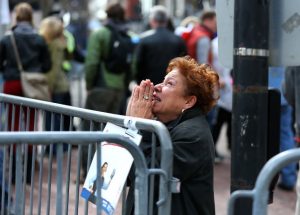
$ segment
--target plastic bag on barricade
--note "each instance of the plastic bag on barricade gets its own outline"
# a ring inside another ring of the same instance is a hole
[[[114,213],[116,207],[121,194],[133,161],[133,157],[131,155],[126,149],[121,146],[117,144],[106,142],[101,142],[101,169],[100,171],[102,187],[101,191],[102,201],[102,210],[110,215]],[[97,158],[95,153],[90,167],[82,189],[81,196],[92,203],[96,204],[97,192],[97,179]],[[127,129],[118,126],[108,122],[103,131],[104,132],[121,134],[131,139],[135,144],[139,145],[143,137],[135,132],[131,132],[129,136]]]

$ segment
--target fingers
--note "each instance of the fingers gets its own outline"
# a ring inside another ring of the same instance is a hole
[[[140,89],[140,88],[141,87],[138,86],[134,87],[134,89],[132,95],[133,101],[135,101],[139,99]]]
[[[154,86],[152,82],[149,79],[141,81],[140,86],[140,91],[139,98],[142,99],[151,101],[152,99],[153,92],[154,90]]]
[[[151,81],[149,88],[149,100],[152,101],[153,94],[154,90],[154,85]]]
[[[143,80],[143,82],[142,80],[139,86],[140,89],[139,94],[139,99],[141,100],[145,99],[146,93],[145,95],[146,91],[145,93],[147,85],[146,81]]]
[[[153,118],[152,107],[154,103],[154,101],[152,101],[152,96],[154,89],[154,85],[149,81],[151,80],[144,80],[146,81],[142,81],[140,85],[135,87],[133,90],[132,95],[129,102],[126,114],[128,116],[140,117],[142,118],[151,119]]]
[[[139,97],[138,99],[139,90],[139,86],[135,86],[133,89],[132,94],[130,98],[127,106],[126,115],[128,116],[132,116],[134,109],[133,111],[133,107],[136,102],[137,100],[138,102]]]

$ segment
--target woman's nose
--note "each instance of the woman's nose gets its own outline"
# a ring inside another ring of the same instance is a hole
[[[161,90],[162,84],[161,83],[154,86],[154,92],[160,92]]]

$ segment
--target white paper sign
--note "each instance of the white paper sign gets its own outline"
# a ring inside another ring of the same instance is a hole
[[[121,194],[133,161],[133,158],[129,152],[124,148],[118,144],[106,142],[101,142],[101,174],[102,185],[101,194],[103,202],[102,203],[102,209],[105,213],[109,215],[113,214]],[[96,204],[97,190],[96,192],[97,164],[97,157],[95,153],[84,184],[81,194],[82,197],[95,204]],[[136,133],[131,131],[129,135],[126,129],[111,123],[107,123],[103,132],[120,134],[131,139],[135,144],[139,145],[141,141],[142,136]]]

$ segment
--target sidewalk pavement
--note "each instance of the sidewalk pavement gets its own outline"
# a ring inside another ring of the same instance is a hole
[[[216,215],[227,215],[227,209],[228,201],[230,194],[230,153],[227,149],[225,134],[225,128],[224,126],[221,132],[221,135],[217,144],[217,150],[223,155],[225,155],[225,159],[220,163],[215,165],[214,173],[215,199]],[[268,210],[268,214],[273,215],[294,215],[295,211],[296,199],[296,191],[284,191],[276,187],[274,193],[273,203],[269,205]]]
[[[226,158],[223,162],[215,165],[214,185],[215,187],[215,199],[216,215],[227,215],[227,209],[228,201],[230,194],[230,159]],[[274,196],[273,203],[269,205],[268,210],[268,214],[273,215],[292,215],[295,213],[296,195],[296,191],[284,191],[276,187],[274,191]]]

